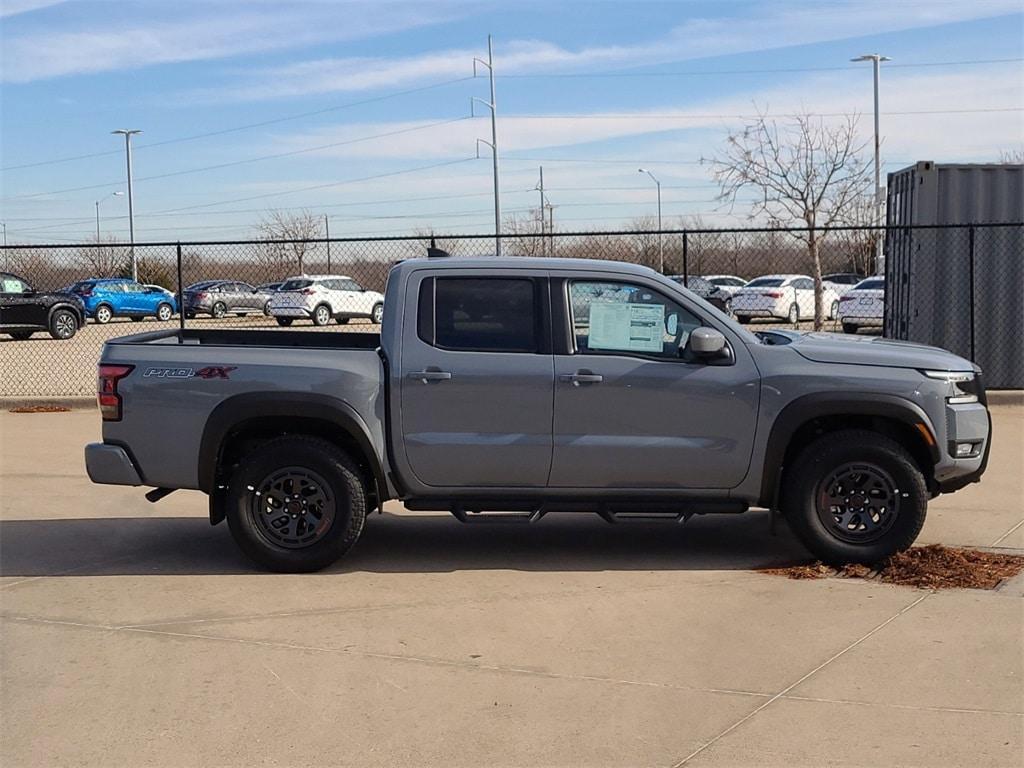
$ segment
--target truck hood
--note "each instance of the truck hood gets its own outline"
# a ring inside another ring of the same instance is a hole
[[[972,362],[943,349],[911,342],[865,336],[816,332],[786,332],[793,337],[791,348],[806,359],[816,362],[842,364],[867,365],[934,370],[957,371],[976,370]]]

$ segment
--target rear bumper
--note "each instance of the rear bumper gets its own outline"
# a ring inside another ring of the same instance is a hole
[[[312,310],[297,306],[272,306],[270,308],[270,313],[272,316],[291,317],[310,317]]]
[[[124,447],[102,443],[91,443],[85,447],[85,460],[87,472],[93,483],[103,484],[138,486],[143,485],[141,476]]]

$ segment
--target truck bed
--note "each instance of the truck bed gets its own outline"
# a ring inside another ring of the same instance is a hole
[[[236,403],[258,400],[267,404],[265,410],[280,410],[280,431],[287,432],[299,407],[293,400],[317,400],[318,407],[342,409],[360,422],[373,448],[383,454],[383,363],[379,355],[380,335],[343,331],[213,330],[185,329],[150,332],[109,340],[104,347],[100,363],[134,367],[118,384],[124,405],[122,420],[104,422],[104,439],[109,443],[131,446],[135,463],[144,484],[159,487],[200,488],[201,445],[211,417]]]
[[[198,345],[208,347],[279,347],[325,349],[377,349],[380,345],[380,333],[340,331],[321,331],[245,329],[189,329],[161,330],[110,339],[109,345],[157,344],[166,345]]]

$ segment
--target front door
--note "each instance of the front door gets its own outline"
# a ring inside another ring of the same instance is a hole
[[[38,325],[41,321],[45,322],[45,313],[41,312],[38,303],[33,297],[29,286],[16,276],[8,273],[0,273],[0,324],[9,326],[18,325]]]
[[[550,481],[551,487],[623,489],[650,488],[732,488],[745,477],[750,462],[759,398],[759,375],[746,349],[738,340],[730,341],[732,359],[713,364],[683,361],[678,351],[694,328],[713,324],[695,306],[692,311],[651,284],[603,279],[568,279],[561,294],[572,326],[570,354],[555,355],[554,451]]]
[[[404,327],[400,366],[402,449],[412,474],[425,486],[440,487],[544,487],[550,470],[553,369],[546,321],[546,280],[527,277],[476,276],[472,269],[446,276],[412,277],[406,298],[407,306],[420,308],[418,313],[409,313]]]

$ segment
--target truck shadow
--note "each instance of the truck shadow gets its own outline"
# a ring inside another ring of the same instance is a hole
[[[423,573],[497,569],[531,571],[740,570],[805,562],[810,558],[781,522],[773,537],[766,512],[752,512],[742,515],[712,515],[694,518],[684,525],[666,522],[638,522],[610,525],[586,514],[551,514],[535,525],[463,525],[446,515],[373,515],[352,553],[324,573],[370,572],[377,573]],[[0,577],[140,575],[210,575],[262,573],[238,552],[225,525],[212,527],[201,517],[12,520],[0,522]]]

